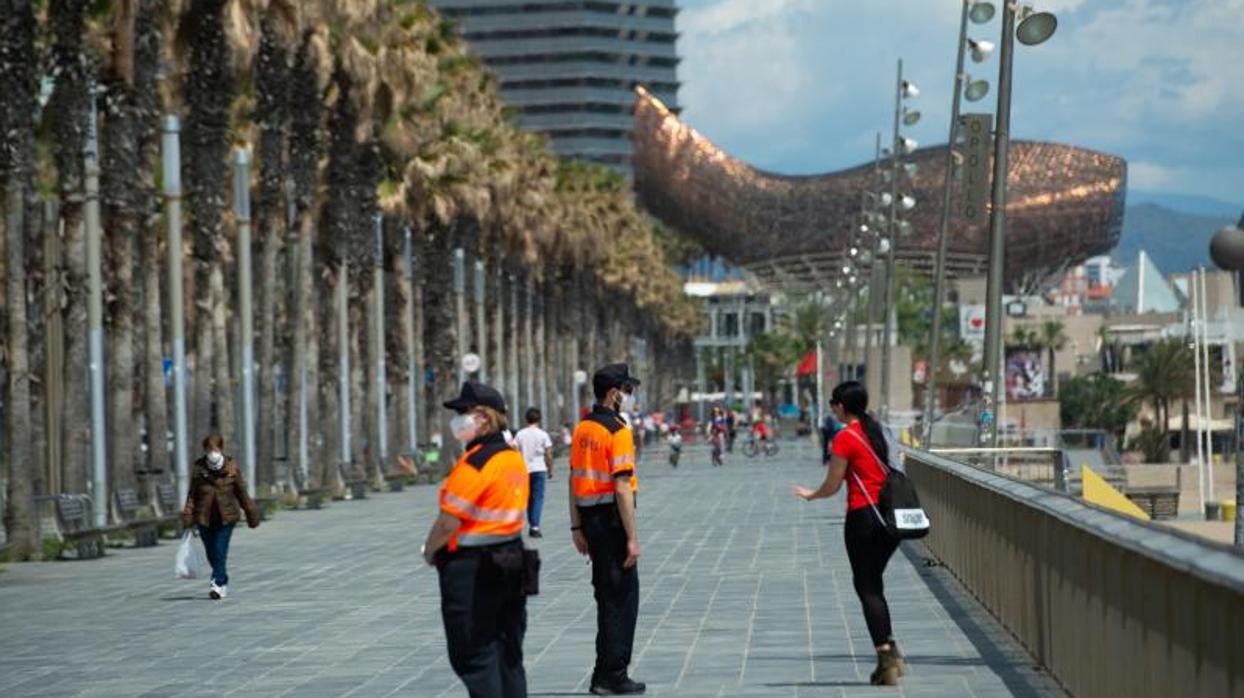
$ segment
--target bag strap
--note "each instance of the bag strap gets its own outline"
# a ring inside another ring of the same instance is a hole
[[[848,464],[851,473],[869,505],[874,512],[879,522],[886,528],[887,524],[878,507],[867,490],[857,472]],[[869,452],[877,463],[881,464],[881,462],[869,444],[857,433],[848,429],[844,429],[845,432],[850,434],[855,438],[865,445]],[[888,476],[889,467],[882,464],[884,471]]]

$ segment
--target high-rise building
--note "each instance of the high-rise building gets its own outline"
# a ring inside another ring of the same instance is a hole
[[[430,0],[430,4],[458,24],[461,33],[475,52],[497,73],[504,101],[519,112],[522,126],[549,135],[554,150],[563,156],[608,164],[629,172],[633,123],[634,87],[641,84],[668,105],[677,108],[676,0]]]

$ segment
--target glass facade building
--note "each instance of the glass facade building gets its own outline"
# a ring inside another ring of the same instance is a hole
[[[504,102],[519,113],[522,126],[548,135],[554,151],[563,156],[602,163],[630,172],[634,87],[641,84],[676,112],[678,87],[675,18],[677,10],[674,0],[430,0],[430,4],[455,23],[474,51],[498,75]]]

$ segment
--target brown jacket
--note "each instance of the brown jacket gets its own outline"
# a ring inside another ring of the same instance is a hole
[[[212,471],[207,467],[205,457],[200,457],[192,466],[191,480],[186,503],[182,513],[182,525],[187,528],[194,524],[210,526],[213,507],[219,507],[221,523],[230,524],[238,522],[244,512],[249,528],[258,527],[260,519],[257,508],[248,494],[244,479],[236,462],[227,455],[225,465],[218,471]]]

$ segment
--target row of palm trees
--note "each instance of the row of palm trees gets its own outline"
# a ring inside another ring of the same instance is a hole
[[[166,280],[161,274],[166,242],[159,190],[160,125],[163,114],[183,115],[182,154],[188,231],[185,303],[192,436],[218,430],[234,443],[239,376],[236,223],[230,210],[230,150],[245,145],[253,152],[258,302],[258,488],[327,485],[336,475],[342,383],[353,416],[352,457],[379,473],[374,447],[381,425],[364,406],[386,401],[394,424],[406,423],[408,370],[415,369],[420,440],[439,428],[438,400],[452,389],[462,348],[480,353],[490,376],[505,379],[514,398],[555,406],[557,420],[569,420],[574,370],[608,359],[636,359],[638,345],[656,367],[680,365],[700,320],[669,264],[670,241],[636,209],[624,179],[600,167],[560,162],[539,137],[519,130],[498,97],[495,81],[443,20],[420,0],[46,0],[0,0],[0,186],[4,190],[3,381],[8,496],[5,527],[16,557],[28,557],[38,546],[35,494],[88,491],[89,414],[83,166],[93,94],[98,109],[106,322],[107,456],[111,489],[135,489],[140,477],[174,470],[162,437],[170,427],[164,358],[170,355]],[[291,458],[281,436],[312,447],[305,482],[273,466],[279,457]],[[482,284],[454,294],[455,249],[462,249],[466,271],[483,266]],[[348,330],[339,340],[333,299],[347,300]],[[387,331],[378,345],[366,330],[380,307]],[[656,373],[651,400],[673,389],[668,374]],[[349,375],[339,375],[338,352],[349,354]],[[384,382],[375,371],[380,356],[388,358]]]

